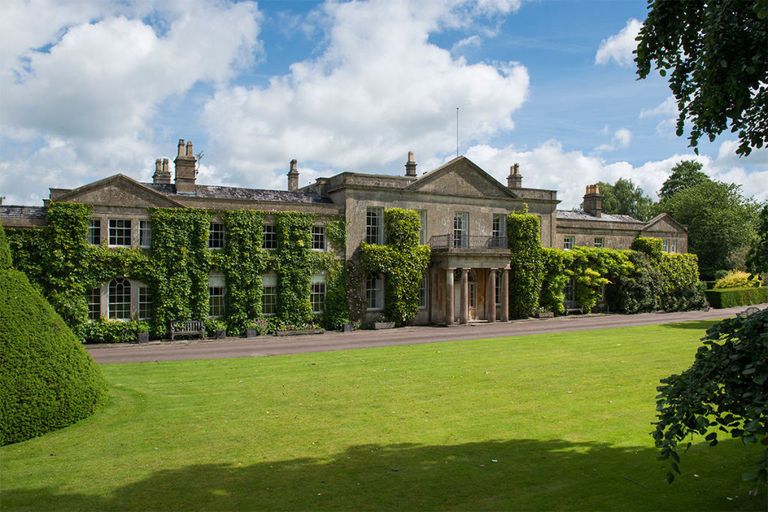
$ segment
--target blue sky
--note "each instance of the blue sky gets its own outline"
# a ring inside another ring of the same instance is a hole
[[[298,158],[303,186],[317,177],[347,170],[401,174],[407,151],[414,150],[421,173],[455,156],[455,108],[460,107],[460,151],[503,182],[511,163],[520,162],[525,186],[558,189],[563,208],[577,207],[586,184],[629,177],[653,197],[675,162],[685,158],[698,158],[712,177],[742,184],[745,194],[768,200],[768,151],[755,151],[749,158],[736,158],[732,136],[704,143],[697,157],[687,147],[687,139],[674,136],[675,109],[665,82],[657,76],[638,82],[631,62],[632,40],[646,13],[646,1],[392,0],[350,2],[188,0],[117,2],[92,0],[12,2],[0,24],[0,193],[8,204],[40,204],[49,187],[75,187],[118,172],[149,181],[155,157],[173,157],[178,138],[194,140],[196,152],[204,152],[199,180],[204,183],[284,189],[289,159]]]

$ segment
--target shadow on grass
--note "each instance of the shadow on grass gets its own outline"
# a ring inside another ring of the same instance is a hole
[[[47,488],[4,491],[1,496],[2,510],[413,510],[765,510],[765,492],[755,498],[746,496],[747,486],[740,482],[740,473],[755,460],[756,452],[744,449],[740,443],[724,442],[715,449],[695,446],[682,462],[687,475],[669,486],[662,480],[666,469],[656,458],[653,448],[617,448],[604,444],[561,441],[510,440],[482,442],[451,446],[389,445],[354,446],[326,460],[302,458],[240,466],[236,463],[195,465],[160,472],[115,490],[109,496],[90,496]]]
[[[692,321],[675,323],[665,324],[665,327],[668,327],[676,329],[697,330],[701,332],[702,338],[706,333],[707,329],[718,322],[717,320],[701,320],[697,321]]]

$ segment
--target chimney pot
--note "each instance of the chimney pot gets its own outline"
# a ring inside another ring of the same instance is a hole
[[[186,157],[193,157],[194,155],[193,149],[193,145],[192,141],[187,141],[186,146]]]
[[[416,177],[417,175],[416,171],[417,165],[414,159],[414,155],[413,151],[408,151],[407,161],[405,165],[406,171],[406,176],[411,177]]]
[[[603,208],[603,196],[599,193],[599,184],[593,184],[591,185],[587,185],[586,189],[586,193],[583,199],[583,208],[586,213],[599,218],[601,216]]]
[[[514,163],[510,168],[510,173],[508,177],[508,189],[518,189],[522,188],[522,177],[519,173],[519,163]]]
[[[174,161],[175,167],[175,179],[176,193],[181,194],[194,195],[196,192],[196,159],[194,155],[192,141],[187,141],[185,145],[184,139],[179,139],[177,156]]]
[[[288,183],[288,191],[293,192],[297,192],[299,187],[299,173],[297,167],[297,159],[292,159],[289,164]]]
[[[179,139],[178,143],[178,147],[177,156],[180,157],[184,156],[184,139]]]

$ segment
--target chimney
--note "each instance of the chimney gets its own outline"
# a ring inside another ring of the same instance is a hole
[[[155,164],[155,171],[152,177],[153,180],[153,184],[171,184],[171,175],[168,169],[168,158],[161,159],[156,159]]]
[[[601,216],[603,208],[603,195],[600,193],[598,184],[594,184],[586,186],[586,193],[583,199],[583,208],[586,213],[599,218]]]
[[[174,161],[175,167],[175,182],[177,194],[183,194],[192,195],[196,193],[196,158],[194,155],[192,142],[188,141],[185,146],[185,139],[179,139],[177,156]]]
[[[519,163],[514,163],[510,168],[510,173],[507,179],[508,181],[508,189],[518,189],[522,188],[522,177],[519,173]]]
[[[408,159],[405,165],[406,171],[406,176],[411,177],[417,177],[416,170],[417,165],[414,159],[414,155],[413,151],[408,151]]]
[[[288,191],[293,192],[297,192],[299,187],[299,173],[297,169],[297,160],[293,158],[290,162],[290,169],[288,175]]]

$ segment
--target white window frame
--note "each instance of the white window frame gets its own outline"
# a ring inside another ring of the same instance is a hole
[[[145,248],[149,248],[151,245],[151,225],[149,220],[139,220],[139,243],[140,247]]]
[[[132,293],[133,287],[131,281],[123,277],[117,277],[109,282],[107,286],[108,292],[108,318],[114,320],[130,320],[132,315],[133,309]],[[118,297],[124,299],[126,295],[125,288],[127,287],[128,300],[117,302]],[[127,316],[125,306],[127,303]],[[114,284],[114,293],[113,290],[113,282]],[[113,297],[115,300],[113,303]]]
[[[211,222],[209,226],[209,231],[208,248],[212,250],[221,250],[224,248],[225,240],[225,230],[223,222]]]
[[[137,284],[136,288],[137,290],[137,316],[138,320],[149,320],[152,316],[152,302],[149,287],[143,284]]]
[[[265,316],[273,316],[277,311],[277,276],[273,273],[262,275],[262,311]],[[268,313],[265,309],[265,305],[267,304],[266,297],[269,296],[273,298],[272,305],[272,311]],[[267,290],[273,290],[268,294]]]
[[[208,316],[211,318],[220,318],[226,313],[226,282],[225,277],[221,272],[209,273],[208,283],[209,297],[209,309]],[[215,303],[213,299],[217,299]]]
[[[575,245],[575,236],[564,236],[563,241],[563,249],[566,250],[572,250]]]
[[[312,249],[319,251],[325,251],[327,247],[325,231],[325,226],[320,224],[312,226]]]
[[[595,237],[593,246],[596,248],[605,248],[605,238],[603,237]]]
[[[378,274],[371,274],[366,277],[366,299],[367,311],[379,311],[384,309],[384,280],[382,275]],[[372,282],[374,286],[370,286]]]
[[[493,214],[492,225],[492,238],[499,241],[495,244],[497,244],[495,248],[506,248],[506,244],[507,232],[506,226],[507,218],[506,214],[498,214]]]
[[[452,247],[457,248],[469,248],[469,212],[454,212],[453,226]]]
[[[326,287],[326,278],[325,274],[318,274],[312,276],[312,282],[310,292],[310,300],[312,307],[313,314],[322,314],[324,310],[327,290]]]
[[[276,225],[271,223],[266,223],[263,225],[262,242],[263,248],[269,250],[274,250],[278,248],[278,241],[277,234]],[[270,235],[268,240],[267,235]],[[267,243],[269,239],[270,243]]]
[[[90,219],[88,229],[88,242],[92,245],[101,245],[101,219]]]
[[[366,226],[365,239],[366,243],[380,245],[384,243],[384,216],[382,207],[370,207],[366,209]],[[376,219],[376,224],[370,223],[371,219]]]
[[[98,320],[101,316],[101,286],[90,289],[89,291],[88,298],[88,316],[90,320]]]
[[[109,219],[108,224],[108,245],[111,247],[131,247],[132,243],[132,223],[130,219]],[[119,242],[124,242],[126,237],[125,232],[127,231],[128,234],[127,239],[127,243],[116,243]]]

